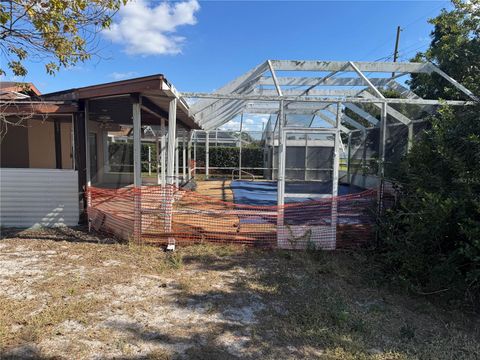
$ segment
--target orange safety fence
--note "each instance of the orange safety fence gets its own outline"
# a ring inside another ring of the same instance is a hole
[[[89,223],[95,230],[109,233],[126,240],[135,240],[145,244],[156,244],[163,245],[174,239],[178,245],[207,242],[244,244],[261,247],[275,247],[297,249],[312,247],[324,249],[349,248],[366,244],[373,239],[374,232],[376,191],[368,190],[359,193],[317,200],[287,204],[281,207],[275,206],[250,206],[224,201],[192,191],[176,188],[172,186],[144,186],[139,188],[128,187],[116,190],[91,187],[87,190]]]

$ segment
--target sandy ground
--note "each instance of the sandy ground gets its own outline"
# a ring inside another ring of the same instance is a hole
[[[238,247],[212,246],[191,246],[170,254],[155,248],[115,244],[112,240],[68,229],[34,232],[9,232],[0,243],[0,359],[73,359],[293,359],[302,358],[339,359],[476,358],[480,353],[478,319],[438,310],[425,301],[399,297],[378,289],[364,286],[355,261],[345,260],[343,255],[333,255],[311,258],[307,253],[265,252]]]

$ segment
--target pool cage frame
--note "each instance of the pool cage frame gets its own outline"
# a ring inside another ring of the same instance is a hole
[[[474,94],[431,63],[360,62],[266,60],[267,61],[226,85],[214,93],[183,92],[182,97],[199,99],[191,107],[190,112],[207,133],[226,123],[237,115],[246,113],[257,114],[278,114],[278,139],[280,146],[278,161],[278,205],[283,205],[284,201],[285,164],[284,139],[282,132],[287,129],[286,114],[302,114],[317,115],[333,127],[311,128],[301,128],[301,132],[312,131],[334,131],[337,137],[342,132],[350,136],[351,128],[365,132],[366,126],[345,115],[345,109],[351,110],[371,126],[380,128],[378,177],[383,180],[384,173],[386,129],[388,116],[408,127],[408,143],[410,148],[413,138],[413,127],[414,121],[391,106],[393,104],[406,104],[423,106],[439,105],[464,106],[473,104],[478,99]],[[409,74],[436,74],[473,101],[453,100],[423,99],[395,80]],[[399,98],[386,98],[379,89],[385,87],[396,91],[405,97]],[[380,120],[361,107],[365,104],[371,104],[380,109]],[[322,77],[305,77],[303,72],[330,72]],[[298,73],[301,76],[292,76],[278,77],[279,72]],[[370,77],[370,73],[389,73],[388,77]],[[336,115],[334,120],[321,111],[325,109]],[[355,73],[356,77],[337,77],[342,74]],[[336,141],[335,155],[338,163],[339,148]],[[353,86],[363,86],[363,88],[351,90]]]
[[[358,62],[346,61],[322,61],[268,60],[212,93],[190,92],[179,92],[170,86],[168,119],[162,117],[160,131],[156,138],[157,146],[156,160],[157,184],[167,190],[162,193],[162,209],[170,220],[165,222],[165,232],[171,232],[174,197],[171,193],[173,186],[179,185],[179,146],[176,115],[179,104],[185,107],[196,125],[206,132],[206,176],[209,168],[209,134],[236,117],[246,114],[267,114],[278,117],[273,134],[278,143],[277,168],[277,233],[279,238],[284,230],[285,176],[287,133],[319,133],[334,135],[332,186],[332,228],[334,228],[337,209],[335,199],[338,193],[341,133],[347,134],[350,143],[352,131],[359,131],[363,133],[372,128],[379,129],[377,178],[378,203],[381,207],[384,190],[387,119],[395,121],[408,127],[408,143],[412,144],[414,121],[393,106],[397,105],[434,106],[444,105],[459,106],[468,106],[480,101],[474,94],[431,63]],[[456,100],[423,99],[396,80],[410,74],[434,74],[457,89],[460,95],[471,100]],[[133,157],[134,189],[142,188],[141,167],[141,101],[133,102]],[[182,164],[185,182],[191,179],[191,150],[195,151],[192,131],[182,133]],[[141,195],[135,195],[133,240],[141,242],[142,204]],[[312,115],[312,121],[305,127],[292,126],[288,121],[288,115]],[[381,92],[383,88],[395,90],[399,97],[388,98]],[[314,125],[314,118],[322,119],[322,125]],[[375,108],[379,116],[368,110],[367,105]],[[92,185],[87,163],[88,186]],[[347,109],[356,115],[356,119],[347,115]],[[347,178],[350,179],[350,164],[347,164]],[[172,237],[168,243],[174,246],[176,240]],[[198,100],[193,103],[185,99]],[[370,76],[380,73],[384,76]],[[88,103],[85,110],[88,117]],[[335,244],[328,248],[335,249]],[[327,73],[320,76],[316,73]],[[87,145],[87,161],[89,157]],[[164,126],[167,119],[168,127]],[[239,169],[241,174],[241,159]]]
[[[299,132],[331,132],[335,137],[332,197],[336,198],[339,174],[340,132],[348,134],[347,178],[350,182],[350,145],[351,133],[353,129],[366,132],[366,126],[346,115],[345,109],[351,110],[369,125],[380,129],[378,168],[378,207],[382,208],[385,172],[385,151],[388,116],[408,127],[408,150],[413,142],[413,120],[390,105],[395,104],[405,104],[423,106],[439,105],[464,106],[470,105],[480,100],[469,90],[431,63],[362,62],[304,61],[268,60],[213,93],[183,92],[184,97],[199,100],[192,105],[190,111],[204,130],[208,131],[216,129],[237,115],[246,113],[259,114],[278,114],[278,167],[277,186],[278,226],[283,225],[283,215],[281,209],[284,204],[285,194],[285,151],[286,141],[285,134],[290,131]],[[462,95],[470,100],[452,100],[424,99],[395,80],[409,74],[434,74],[456,88]],[[311,127],[303,128],[287,127],[286,114],[307,114],[317,116],[333,127]],[[384,87],[395,91],[403,96],[398,98],[386,98],[380,89]],[[380,120],[361,106],[367,104],[371,104],[380,109]],[[309,77],[302,74],[306,72],[329,72],[324,77]],[[370,73],[389,73],[387,77],[370,77]],[[206,173],[208,177],[208,134],[207,136]],[[279,76],[279,72],[293,73],[298,76]],[[354,73],[356,77],[338,77],[342,74]],[[320,110],[326,110],[335,115],[333,119]],[[364,88],[352,90],[352,86],[362,86]],[[332,204],[332,214],[336,212],[335,204]],[[241,159],[239,165],[241,173]]]

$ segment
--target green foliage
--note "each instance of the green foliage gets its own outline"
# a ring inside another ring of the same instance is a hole
[[[224,167],[237,168],[239,163],[239,147],[233,147],[209,146],[209,167]],[[263,148],[258,146],[246,146],[242,148],[242,166],[248,168],[259,167],[263,167]],[[205,146],[197,146],[197,166],[204,166],[205,162]]]
[[[111,171],[118,172],[133,172],[133,143],[115,142],[117,143],[109,143],[109,161]],[[233,147],[210,146],[209,151],[209,167],[216,167],[237,168],[239,160],[239,148]],[[251,145],[242,148],[242,166],[253,168],[263,166],[263,148]],[[142,172],[148,171],[148,148],[151,147],[152,169],[154,169],[154,160],[156,152],[156,145],[143,143],[141,149]],[[201,146],[197,146],[197,166],[205,166],[205,147]],[[183,152],[179,151],[179,161],[181,165],[183,161]]]
[[[455,108],[443,107],[437,114],[429,118],[431,127],[415,142],[411,151],[396,169],[390,169],[389,175],[394,178],[398,188],[398,197],[395,206],[384,213],[379,222],[380,245],[378,257],[386,273],[407,287],[421,294],[441,295],[452,300],[468,300],[477,305],[480,296],[480,104],[473,107]],[[444,10],[435,18],[430,21],[435,27],[431,34],[432,40],[430,47],[425,53],[418,53],[414,61],[432,61],[448,74],[478,95],[480,91],[480,2],[476,0],[465,2],[453,0],[454,9],[448,12]],[[425,74],[415,74],[409,85],[419,95],[426,98],[465,98],[454,87],[438,76]]]
[[[46,1],[27,0],[23,1],[8,1],[0,3],[0,48],[7,60],[0,69],[0,75],[5,74],[8,68],[14,75],[25,76],[28,71],[25,65],[26,59],[41,59],[45,64],[45,69],[48,74],[54,74],[62,67],[69,67],[90,58],[94,52],[95,36],[101,30],[109,27],[111,23],[111,18],[127,0],[52,0]]]
[[[453,0],[454,10],[450,11],[442,10],[440,15],[428,21],[435,26],[431,34],[432,41],[428,50],[415,56],[414,61],[429,61],[434,63],[444,71],[476,94],[480,94],[480,83],[479,79],[480,67],[480,0],[465,1]],[[414,74],[410,83],[412,90],[420,96],[427,98],[462,98],[459,92],[445,80],[436,74]]]
[[[399,199],[394,207],[386,211],[380,222],[380,251],[379,258],[386,272],[409,287],[420,293],[440,293],[458,299],[460,295],[467,297],[471,300],[478,299],[480,294],[480,118],[480,106],[456,110],[446,107],[430,119],[432,126],[414,146],[397,171],[395,180],[398,185]]]

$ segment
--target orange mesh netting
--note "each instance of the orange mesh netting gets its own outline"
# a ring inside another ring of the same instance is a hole
[[[90,224],[95,230],[106,232],[127,240],[137,240],[142,243],[165,244],[170,240],[175,240],[178,245],[207,242],[244,244],[262,247],[303,248],[310,246],[317,248],[329,249],[353,247],[366,243],[372,239],[373,231],[376,194],[375,190],[367,190],[360,193],[312,201],[288,204],[280,208],[276,206],[252,206],[223,201],[191,191],[171,187],[150,186],[139,188],[128,187],[116,190],[90,187],[87,192],[89,206],[88,213]]]

